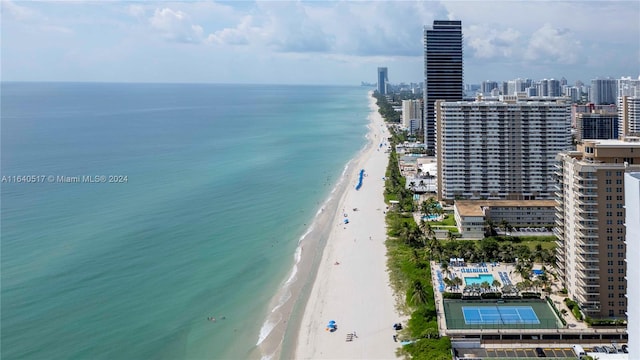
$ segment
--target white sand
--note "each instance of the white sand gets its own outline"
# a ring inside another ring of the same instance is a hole
[[[389,134],[373,98],[371,98],[370,130],[369,135],[370,143],[364,152],[354,161],[352,183],[342,196],[322,258],[309,300],[305,307],[295,352],[295,359],[394,359],[396,349],[401,345],[393,341],[393,324],[400,320],[387,272],[385,243],[386,237],[385,212],[386,206],[383,199],[385,173],[389,158],[385,151],[387,146],[379,147],[380,142],[386,144]],[[354,190],[360,169],[364,169],[366,175],[360,190]],[[330,320],[336,320],[338,327],[337,331],[330,332],[325,329]],[[347,334],[354,332],[358,335],[350,342],[346,341]],[[343,208],[350,222],[344,225]]]

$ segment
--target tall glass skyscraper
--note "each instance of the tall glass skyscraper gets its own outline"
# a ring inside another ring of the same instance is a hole
[[[461,21],[441,20],[434,20],[432,29],[424,28],[424,75],[425,79],[424,90],[424,138],[426,147],[430,150],[436,150],[436,145],[434,104],[435,100],[462,101],[464,92],[463,85],[463,39]]]
[[[387,67],[378,67],[378,79],[377,83],[378,91],[381,95],[385,95],[386,93],[386,87],[388,80],[388,71]]]

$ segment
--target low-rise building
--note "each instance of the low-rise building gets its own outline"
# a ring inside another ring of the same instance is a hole
[[[498,225],[504,220],[510,225],[515,228],[526,227],[552,227],[555,221],[555,210],[556,202],[553,200],[533,200],[525,201],[503,200],[459,200],[454,203],[454,214],[459,232],[463,238],[472,239],[482,239],[484,235],[486,222],[489,220]]]

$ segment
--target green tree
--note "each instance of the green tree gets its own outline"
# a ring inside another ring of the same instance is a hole
[[[410,297],[409,298],[409,303],[414,306],[419,306],[425,304],[427,301],[427,292],[420,280],[414,280],[412,284]]]

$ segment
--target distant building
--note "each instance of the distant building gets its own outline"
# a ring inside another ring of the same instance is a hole
[[[640,79],[632,79],[629,77],[624,77],[617,80],[617,95],[618,93],[617,101],[619,124],[619,131],[621,136],[627,136],[640,134]]]
[[[619,121],[619,131],[621,136],[636,136],[640,135],[640,96],[635,97],[623,96],[621,100],[619,112],[620,116]]]
[[[496,81],[492,81],[486,80],[488,81],[483,81],[481,84],[481,91],[484,95],[488,95],[491,94],[492,90],[496,89],[498,88],[498,84]]]
[[[450,202],[456,199],[487,199],[524,200],[553,199],[556,181],[553,177],[556,162],[555,157],[558,152],[568,149],[571,145],[569,104],[562,99],[516,98],[512,96],[509,101],[498,101],[452,102],[438,101],[436,105],[437,127],[437,153],[438,172],[437,199]]]
[[[463,70],[463,38],[461,21],[453,20],[434,20],[432,29],[424,28],[424,76],[425,80],[424,93],[424,139],[427,150],[435,150],[435,120],[434,105],[436,100],[457,101],[462,100],[464,95]]]
[[[413,134],[420,129],[422,116],[422,102],[419,100],[402,100],[402,113],[403,127],[409,130],[410,133]]]
[[[581,113],[577,114],[576,125],[576,141],[580,142],[585,139],[618,139],[618,117],[617,113],[601,111],[597,113]]]
[[[576,151],[568,151],[557,154],[558,165],[556,173],[558,179],[556,220],[557,226],[554,230],[557,237],[557,269],[570,298],[576,301],[586,315],[595,318],[625,318],[627,309],[626,288],[626,256],[625,235],[628,231],[625,226],[625,197],[624,174],[628,171],[640,171],[640,138],[626,138],[622,140],[585,140],[583,144],[579,144]]]
[[[625,199],[626,249],[626,264],[627,268],[626,281],[628,285],[626,293],[628,304],[636,304],[640,303],[640,172],[627,172],[624,176]],[[636,306],[628,306],[627,313],[628,324],[627,326],[628,340],[629,344],[638,344],[640,337],[640,307]],[[635,359],[640,357],[640,350],[635,346],[629,347],[629,359]]]
[[[591,102],[597,105],[606,104],[615,104],[617,99],[617,80],[613,79],[594,79],[591,83]]]
[[[497,226],[504,220],[512,226],[516,228],[525,227],[550,227],[554,225],[555,221],[555,200],[531,200],[527,201],[501,200],[457,200],[454,204],[454,214],[459,232],[463,238],[472,239],[482,239],[484,235],[486,223],[489,219]]]
[[[388,70],[387,67],[378,67],[377,71],[378,73],[378,77],[377,88],[378,92],[382,95],[386,95],[387,93],[388,74]]]

